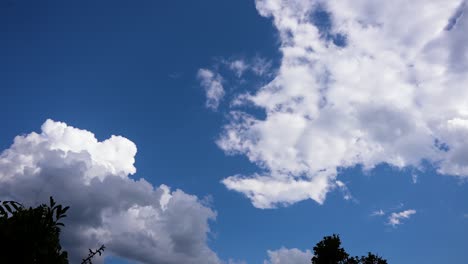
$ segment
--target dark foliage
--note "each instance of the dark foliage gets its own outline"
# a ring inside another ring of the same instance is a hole
[[[367,256],[356,257],[350,257],[348,253],[341,246],[341,241],[339,236],[335,234],[331,236],[326,236],[319,242],[316,245],[313,249],[314,251],[314,256],[311,260],[312,264],[388,264],[386,260],[380,257],[369,252]]]
[[[52,197],[50,197],[49,205],[43,204],[35,208],[26,208],[18,202],[10,201],[6,201],[0,202],[0,263],[49,264],[68,264],[68,253],[62,249],[59,238],[61,229],[64,225],[60,220],[66,217],[66,213],[69,208],[56,203]],[[91,259],[97,254],[101,255],[104,248],[102,245],[98,250],[94,251],[90,250],[90,255],[81,263],[92,264]]]
[[[357,263],[366,264],[387,264],[387,261],[379,256],[377,255],[375,255],[369,252],[367,256],[362,256],[359,261],[361,261]]]
[[[3,263],[34,263],[32,264],[52,263],[63,264],[68,263],[68,256],[66,251],[63,251],[59,241],[60,227],[64,224],[58,221],[65,216],[65,212],[70,208],[57,205],[51,197],[49,206],[43,204],[35,208],[30,207],[26,209],[19,203],[12,201],[5,201],[1,203],[0,210],[0,241],[1,239],[0,255]]]
[[[322,241],[318,242],[314,248],[313,247],[314,252],[314,256],[312,259],[312,264],[338,264],[347,263],[349,256],[347,252],[341,247],[341,243],[340,239],[338,235],[333,234],[332,236],[328,236],[324,237]]]

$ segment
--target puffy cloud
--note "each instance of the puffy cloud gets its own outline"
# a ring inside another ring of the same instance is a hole
[[[216,110],[225,93],[222,83],[223,79],[219,74],[207,69],[199,69],[198,74],[197,72],[197,77],[200,82],[201,86],[205,89],[206,97],[206,107],[207,107],[213,110]]]
[[[401,221],[402,219],[406,219],[410,218],[410,216],[416,213],[416,211],[412,209],[411,209],[403,211],[394,213],[392,213],[388,218],[388,224],[393,226],[394,227],[398,225],[402,224]]]
[[[252,200],[253,205],[258,208],[267,208],[272,206],[272,203],[288,205],[298,201],[310,198],[319,201],[323,201],[328,189],[326,177],[317,177],[311,180],[313,181],[299,180],[295,180],[291,178],[284,180],[282,175],[272,176],[263,176],[255,175],[249,178],[245,178],[237,175],[226,178],[221,182],[229,189],[239,191],[243,193]]]
[[[468,16],[464,15],[468,8],[462,0],[430,0],[379,2],[367,0],[348,1],[340,0],[256,0],[256,7],[261,15],[272,19],[280,37],[281,64],[274,79],[266,85],[250,93],[237,95],[245,104],[235,103],[235,107],[250,104],[265,111],[265,116],[253,115],[241,108],[230,111],[230,118],[217,143],[227,154],[243,154],[263,170],[252,175],[235,175],[222,180],[228,188],[245,194],[257,208],[269,208],[308,199],[323,203],[328,192],[338,187],[337,180],[338,169],[362,164],[365,171],[374,168],[377,164],[386,163],[399,168],[407,166],[419,167],[424,160],[432,162],[440,173],[464,177],[468,176],[468,74],[468,51],[467,44]]]
[[[295,248],[291,249],[281,248],[280,249],[272,251],[268,250],[268,252],[269,260],[265,260],[263,264],[301,264],[310,263],[311,259],[312,259],[313,255],[310,251],[311,250],[306,250],[305,252]]]
[[[218,257],[207,245],[207,236],[210,231],[209,221],[216,219],[216,212],[206,206],[196,197],[179,190],[172,191],[165,185],[154,187],[144,179],[134,180],[128,176],[136,172],[134,165],[134,159],[137,149],[134,143],[122,136],[113,136],[106,140],[99,142],[91,132],[72,127],[64,123],[47,120],[42,126],[41,133],[32,133],[16,137],[12,146],[0,155],[0,198],[20,201],[26,205],[35,205],[47,201],[50,194],[62,204],[72,206],[65,222],[66,226],[62,235],[62,240],[73,262],[87,255],[87,249],[104,243],[107,248],[106,252],[143,263],[220,263]]]

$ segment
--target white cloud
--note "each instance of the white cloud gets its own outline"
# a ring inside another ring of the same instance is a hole
[[[87,250],[98,246],[102,243],[106,245],[106,252],[143,263],[220,263],[218,257],[207,245],[207,236],[210,231],[209,221],[216,219],[216,212],[202,204],[196,196],[187,194],[180,190],[171,191],[167,186],[154,187],[144,179],[135,180],[128,176],[135,173],[134,160],[137,149],[134,143],[122,136],[113,136],[106,140],[99,142],[91,132],[72,127],[64,123],[47,120],[42,126],[41,132],[16,137],[12,146],[4,151],[0,156],[0,199],[12,199],[28,205],[35,205],[47,201],[50,194],[62,204],[71,206],[62,235],[62,239],[72,261],[78,261],[87,254]]]
[[[241,77],[245,71],[249,68],[249,66],[245,61],[241,59],[236,59],[238,60],[235,60],[227,62],[229,68],[233,71],[234,71],[237,76],[237,77]]]
[[[328,192],[336,187],[337,169],[362,164],[366,171],[383,162],[399,168],[410,166],[418,167],[424,159],[436,165],[439,173],[464,177],[468,175],[468,74],[468,38],[465,33],[468,28],[468,16],[462,15],[467,9],[460,0],[430,0],[379,2],[367,0],[348,1],[340,0],[256,0],[256,7],[261,15],[272,19],[280,37],[281,64],[275,77],[271,82],[255,92],[236,96],[265,111],[266,117],[259,118],[241,110],[231,111],[231,118],[221,134],[218,144],[226,153],[246,155],[251,162],[258,164],[263,171],[252,175],[235,175],[222,180],[228,188],[245,194],[257,208],[269,208],[308,199],[323,203]],[[324,10],[330,14],[331,26],[326,34],[314,25],[313,18],[317,9]],[[338,36],[345,40],[346,46],[336,46],[332,40]],[[448,23],[454,24],[446,30]]]
[[[272,70],[271,71],[272,66],[272,62],[262,57],[257,56],[252,60],[251,65],[251,69],[254,74],[258,76],[265,76],[271,74]]]
[[[207,69],[199,69],[198,74],[197,72],[197,77],[200,82],[201,86],[205,89],[206,97],[206,107],[207,107],[213,110],[216,110],[225,94],[225,92],[222,83],[223,79],[219,74]]]
[[[258,77],[265,77],[269,76],[273,73],[272,68],[272,62],[265,58],[258,55],[249,59],[243,58],[239,58],[223,59],[219,60],[219,62],[214,65],[214,68],[220,69],[225,68],[219,66],[225,66],[229,70],[234,73],[237,78],[242,78],[245,72],[249,72],[253,74]]]
[[[371,213],[371,216],[382,216],[386,213],[381,209],[379,210],[377,210]]]
[[[281,248],[280,249],[272,251],[268,250],[268,252],[269,260],[265,260],[263,264],[303,264],[310,263],[311,259],[312,259],[313,255],[310,250],[306,250],[305,252],[295,248],[291,249]]]
[[[412,183],[414,184],[418,183],[418,175],[416,174],[412,174]]]
[[[344,183],[338,180],[334,182],[337,189],[338,188],[342,194],[344,199],[347,200],[351,200],[355,202],[358,202],[352,195],[348,188]]]
[[[403,219],[409,219],[411,215],[415,214],[416,212],[415,210],[411,209],[403,211],[400,212],[394,213],[392,213],[388,218],[388,224],[393,226],[394,227],[403,223],[400,221]]]

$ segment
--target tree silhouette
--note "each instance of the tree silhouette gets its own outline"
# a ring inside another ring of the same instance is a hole
[[[68,264],[68,253],[62,249],[59,238],[61,229],[64,225],[60,220],[66,217],[69,206],[64,207],[56,203],[52,197],[50,197],[49,205],[43,204],[35,208],[30,207],[26,209],[23,205],[14,201],[0,201],[0,263],[54,264]],[[314,252],[314,256],[311,260],[312,264],[388,264],[386,260],[377,255],[373,254],[369,252],[367,256],[356,257],[351,257],[341,246],[341,241],[339,235],[334,234],[331,236],[326,236],[313,248]],[[101,247],[94,251],[90,249],[87,257],[82,260],[81,264],[92,264],[92,260],[97,254],[101,255],[105,248],[103,244]]]
[[[338,264],[347,263],[348,257],[349,259],[349,255],[341,246],[341,242],[339,236],[335,234],[331,236],[326,236],[319,242],[316,245],[313,249],[314,251],[314,256],[312,259],[312,264]]]
[[[59,238],[61,229],[64,225],[60,220],[66,217],[66,213],[69,208],[56,203],[52,197],[50,197],[49,205],[43,204],[35,208],[30,207],[26,208],[18,202],[12,201],[6,201],[0,202],[0,263],[16,263],[39,264],[68,264],[68,253],[62,249]],[[97,251],[90,251],[90,255],[81,263],[92,264],[91,259],[98,253],[100,256],[105,246],[101,246]]]
[[[348,253],[341,246],[341,241],[339,235],[334,234],[331,236],[326,236],[319,242],[316,245],[313,249],[315,254],[311,260],[312,264],[387,264],[386,260],[376,255],[369,252],[367,256],[356,257],[350,257]]]

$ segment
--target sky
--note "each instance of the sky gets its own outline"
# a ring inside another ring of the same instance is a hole
[[[467,4],[461,0],[372,1],[368,0],[268,0],[136,1],[114,0],[51,1],[4,0],[0,2],[0,200],[11,199],[33,206],[46,202],[50,196],[71,207],[61,239],[72,263],[77,263],[90,249],[106,244],[105,256],[96,263],[302,264],[310,262],[313,246],[326,235],[340,234],[345,249],[353,255],[364,255],[369,251],[379,254],[392,263],[461,263],[468,258],[468,69]]]

